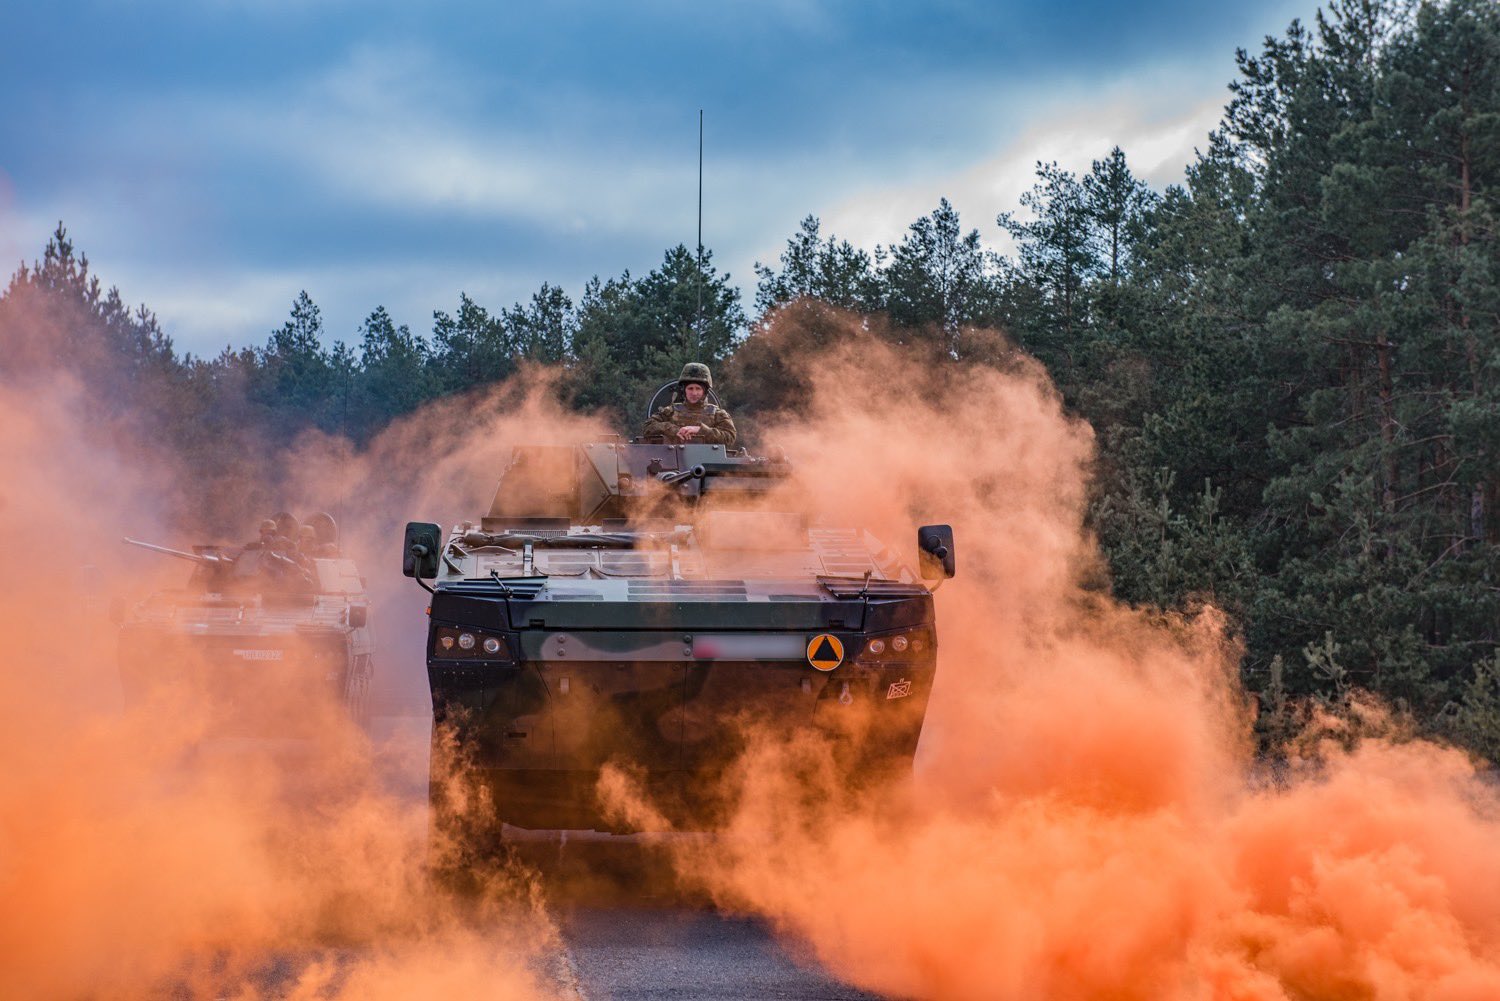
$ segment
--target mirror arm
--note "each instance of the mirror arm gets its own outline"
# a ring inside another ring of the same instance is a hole
[[[410,547],[410,552],[415,558],[419,569],[422,559],[428,555],[429,551],[425,545],[417,544]],[[413,579],[425,590],[430,594],[435,594],[435,589],[424,581],[419,574],[413,574]]]

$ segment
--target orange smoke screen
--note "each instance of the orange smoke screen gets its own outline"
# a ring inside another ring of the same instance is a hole
[[[275,721],[296,739],[225,739],[219,695],[202,686],[167,684],[139,699],[123,700],[115,658],[116,631],[104,609],[110,594],[141,595],[151,573],[180,586],[188,564],[125,548],[122,534],[185,548],[191,541],[158,520],[179,477],[149,456],[116,454],[101,443],[108,435],[77,420],[83,392],[61,382],[28,390],[0,387],[0,544],[12,563],[0,588],[0,863],[0,996],[8,998],[285,998],[548,997],[544,963],[557,935],[527,879],[499,868],[462,915],[426,882],[427,805],[425,797],[392,792],[381,783],[382,753],[354,726],[330,689],[281,682],[251,691],[259,722]],[[162,654],[163,677],[201,675],[211,666]],[[380,480],[372,465],[336,464],[354,485]],[[419,604],[408,621],[383,624],[391,634],[424,628]],[[485,406],[470,405],[467,426],[490,432]],[[393,561],[355,552],[371,579]],[[420,673],[420,650],[414,667],[393,656],[377,670]],[[226,522],[223,533],[255,529],[251,520]],[[299,652],[292,648],[283,667],[293,674]],[[422,439],[442,438],[442,428],[430,425]]]
[[[687,881],[707,887],[722,906],[766,916],[786,935],[807,941],[830,970],[858,986],[898,997],[1083,999],[1498,998],[1500,980],[1500,799],[1463,754],[1424,742],[1369,738],[1350,751],[1324,745],[1273,784],[1256,764],[1234,646],[1216,612],[1185,618],[1122,606],[1084,582],[1100,580],[1099,556],[1082,523],[1093,440],[1088,426],[1067,416],[1039,365],[1014,357],[1005,368],[930,364],[866,335],[849,334],[843,347],[796,360],[812,384],[795,417],[768,428],[763,437],[787,448],[819,506],[890,541],[908,541],[919,523],[952,522],[960,574],[937,593],[939,668],[911,785],[872,791],[849,788],[830,765],[830,747],[816,736],[755,741],[737,770],[738,808],[712,850],[684,849],[676,862]],[[627,812],[635,808],[626,775],[614,772],[600,788]]]

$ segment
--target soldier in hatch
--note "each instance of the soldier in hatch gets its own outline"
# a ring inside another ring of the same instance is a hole
[[[319,551],[321,544],[317,538],[316,531],[311,525],[302,525],[299,529],[299,536],[297,548],[293,556],[301,567],[307,570],[315,568],[314,560],[320,555]]]
[[[694,362],[685,365],[678,381],[682,400],[657,410],[646,422],[642,435],[648,439],[659,437],[670,443],[702,443],[732,446],[738,436],[733,421],[728,411],[706,402],[707,391],[712,387],[711,372],[705,364]]]
[[[268,550],[277,548],[278,532],[276,522],[270,519],[265,519],[259,525],[259,539],[246,544],[243,549],[248,551],[264,549]]]
[[[319,537],[316,528],[310,524],[303,524],[299,530],[298,559],[306,565],[305,561],[320,558],[338,557],[339,553],[337,545],[323,542]]]

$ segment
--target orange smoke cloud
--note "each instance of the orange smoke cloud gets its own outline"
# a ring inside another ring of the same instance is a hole
[[[849,787],[829,764],[833,751],[822,736],[754,740],[732,779],[739,800],[724,837],[711,850],[683,849],[678,867],[726,906],[765,915],[787,934],[806,941],[833,972],[864,988],[909,998],[1235,998],[1500,998],[1500,863],[1489,849],[1500,836],[1500,797],[1463,754],[1426,743],[1372,735],[1350,749],[1330,742],[1274,780],[1255,759],[1234,646],[1217,612],[1186,618],[1122,606],[1100,591],[1101,561],[1083,522],[1093,440],[1087,426],[1068,416],[1038,365],[1014,358],[1005,369],[937,363],[852,330],[841,344],[799,361],[811,389],[793,417],[767,424],[766,437],[787,447],[818,506],[889,541],[907,540],[918,523],[952,522],[960,574],[937,595],[940,659],[913,784],[873,791]],[[601,790],[629,812],[629,780],[613,772]],[[795,330],[758,334],[796,341]]]
[[[955,525],[960,575],[938,594],[940,668],[911,785],[849,788],[821,736],[754,741],[730,779],[738,806],[714,847],[683,849],[679,867],[727,906],[764,914],[851,983],[898,996],[944,998],[1492,998],[1500,995],[1500,862],[1491,860],[1500,814],[1496,793],[1459,752],[1381,737],[1323,746],[1284,776],[1265,776],[1253,757],[1233,646],[1214,612],[1187,619],[1119,606],[1098,589],[1104,568],[1083,524],[1093,436],[1065,412],[1038,365],[1015,357],[1002,369],[934,363],[852,332],[841,345],[802,359],[810,394],[794,418],[767,423],[766,438],[787,447],[815,504],[898,544],[927,521]],[[295,759],[214,750],[213,707],[187,689],[122,710],[103,595],[141,588],[142,559],[117,545],[121,533],[178,542],[165,514],[202,485],[144,455],[113,452],[76,421],[66,385],[0,390],[1,543],[16,563],[0,588],[0,791],[0,994],[21,997],[286,997],[547,996],[535,964],[556,936],[525,877],[498,871],[478,915],[461,917],[426,889],[427,807],[381,787],[381,757],[326,699],[270,700],[273,714],[294,714],[320,736]],[[274,471],[248,461],[241,483],[212,483],[214,498],[241,498],[198,513],[222,532],[241,532],[274,507],[340,512],[346,542],[376,593],[377,681],[422,696],[420,591],[394,574],[404,520],[454,521],[484,509],[510,444],[588,439],[597,428],[550,403],[547,380],[534,373],[488,398],[443,402],[388,429],[364,453],[315,434],[280,451]],[[612,798],[628,800],[629,773],[610,773]]]
[[[427,996],[541,998],[555,994],[538,965],[558,940],[529,876],[503,867],[480,875],[481,896],[460,914],[427,881],[427,802],[386,788],[381,770],[395,750],[370,744],[329,689],[275,683],[236,692],[254,704],[249,739],[228,740],[216,686],[171,683],[151,688],[138,700],[123,701],[106,598],[115,593],[139,598],[163,579],[181,583],[187,565],[120,546],[124,534],[185,548],[189,541],[239,541],[267,511],[222,511],[218,539],[193,539],[163,523],[175,501],[200,487],[150,455],[116,453],[75,416],[77,390],[61,379],[23,389],[0,385],[1,545],[14,564],[0,587],[0,879],[0,995],[11,997],[411,998]],[[370,455],[339,454],[341,444],[309,439],[281,459],[279,497],[300,512],[344,503],[347,540],[370,580],[394,576],[395,559],[368,530],[411,515],[434,458],[415,444],[439,442],[459,457],[437,467],[492,486],[493,440],[516,435],[548,407],[533,399],[469,401],[399,427]],[[419,603],[405,618],[372,616],[378,636],[424,629]],[[382,650],[376,674],[421,676],[421,661]],[[160,663],[162,677],[201,675],[203,667],[185,654]],[[295,738],[289,746],[255,734],[267,722]],[[292,674],[300,657],[291,647],[284,667]],[[411,469],[404,493],[393,468]]]

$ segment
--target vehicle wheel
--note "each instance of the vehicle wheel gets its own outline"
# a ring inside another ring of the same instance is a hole
[[[344,695],[344,701],[351,718],[360,729],[368,729],[370,714],[370,689],[373,670],[372,658],[368,655],[355,658],[347,677]]]
[[[512,859],[505,844],[492,790],[460,762],[461,754],[447,725],[434,721],[431,740],[427,864],[431,885],[440,892],[466,897],[480,896]]]

